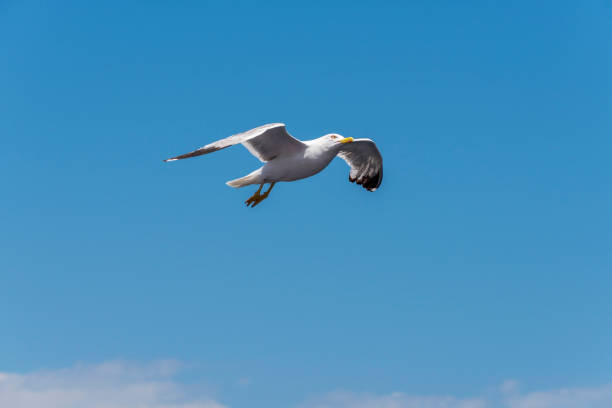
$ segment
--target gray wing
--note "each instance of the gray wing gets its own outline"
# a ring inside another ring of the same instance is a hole
[[[291,155],[299,152],[305,149],[306,145],[288,134],[284,124],[280,123],[274,123],[261,126],[248,131],[225,138],[209,144],[191,152],[164,160],[166,162],[178,160],[202,155],[217,151],[240,143],[248,149],[250,153],[263,162],[269,161],[278,156]]]
[[[369,139],[355,139],[353,142],[344,144],[338,155],[350,166],[349,181],[354,182],[361,185],[369,191],[374,191],[380,186],[383,176],[383,162],[381,154],[373,141]]]

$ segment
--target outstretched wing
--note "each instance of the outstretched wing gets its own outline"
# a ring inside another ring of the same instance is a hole
[[[239,143],[242,143],[249,151],[253,155],[263,162],[269,161],[278,156],[291,155],[305,149],[306,145],[288,134],[284,124],[280,123],[274,123],[261,126],[245,132],[241,133],[216,141],[189,153],[163,160],[167,162],[203,155],[223,149]]]
[[[338,155],[350,166],[349,181],[354,182],[361,185],[369,191],[374,191],[380,186],[383,176],[383,162],[381,154],[373,141],[369,139],[355,139],[353,142],[344,144]]]

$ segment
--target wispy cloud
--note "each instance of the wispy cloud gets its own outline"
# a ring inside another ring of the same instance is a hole
[[[480,398],[469,398],[463,399],[450,396],[415,396],[397,392],[385,395],[359,394],[348,392],[333,392],[321,398],[315,399],[300,406],[300,408],[486,408],[488,406],[485,400]]]
[[[115,361],[95,365],[77,365],[66,369],[39,371],[22,374],[0,372],[0,407],[21,408],[227,408],[209,395],[204,395],[195,388],[187,388],[176,379],[181,366],[176,360],[166,360],[144,365]],[[608,408],[612,407],[612,384],[589,387],[580,387],[522,392],[519,381],[507,380],[500,385],[497,390],[470,397],[463,397],[439,395],[422,396],[397,392],[385,394],[373,394],[349,392],[334,392],[309,400],[297,406],[300,408]],[[245,387],[251,383],[250,378],[241,378],[237,382]],[[251,406],[259,406],[256,400]]]
[[[561,389],[520,393],[518,389],[518,382],[509,379],[500,385],[498,393],[490,393],[486,396],[479,396],[468,398],[461,398],[450,396],[422,396],[410,395],[399,392],[387,394],[360,394],[349,392],[334,392],[300,405],[300,408],[608,408],[612,407],[612,384],[595,387]]]
[[[612,407],[612,384],[597,387],[571,388],[543,391],[537,391],[524,394],[519,394],[508,397],[505,402],[505,407],[510,408],[608,408]]]
[[[50,371],[40,371],[24,374],[0,373],[0,407],[23,408],[125,408],[129,407],[148,408],[224,408],[223,405],[207,397],[195,396],[173,379],[181,365],[175,361],[167,360],[145,365],[130,364],[118,361],[95,365],[79,365],[65,369]]]

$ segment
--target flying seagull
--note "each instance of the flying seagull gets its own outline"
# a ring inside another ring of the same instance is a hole
[[[294,181],[312,176],[323,170],[337,155],[350,166],[349,180],[361,185],[369,191],[374,191],[380,186],[383,176],[382,157],[374,142],[369,139],[355,139],[332,133],[313,140],[301,141],[291,136],[286,130],[285,123],[272,123],[216,141],[189,153],[163,160],[167,162],[208,154],[241,143],[253,155],[266,164],[246,176],[226,182],[229,186],[237,188],[259,183],[258,191],[244,202],[248,206],[254,207],[267,198],[275,183],[282,181]],[[265,183],[271,184],[267,191],[261,195],[261,191]]]

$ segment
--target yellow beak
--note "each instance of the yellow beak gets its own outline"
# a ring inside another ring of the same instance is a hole
[[[347,137],[345,138],[340,140],[339,143],[349,143],[354,141],[355,140],[351,137]]]

